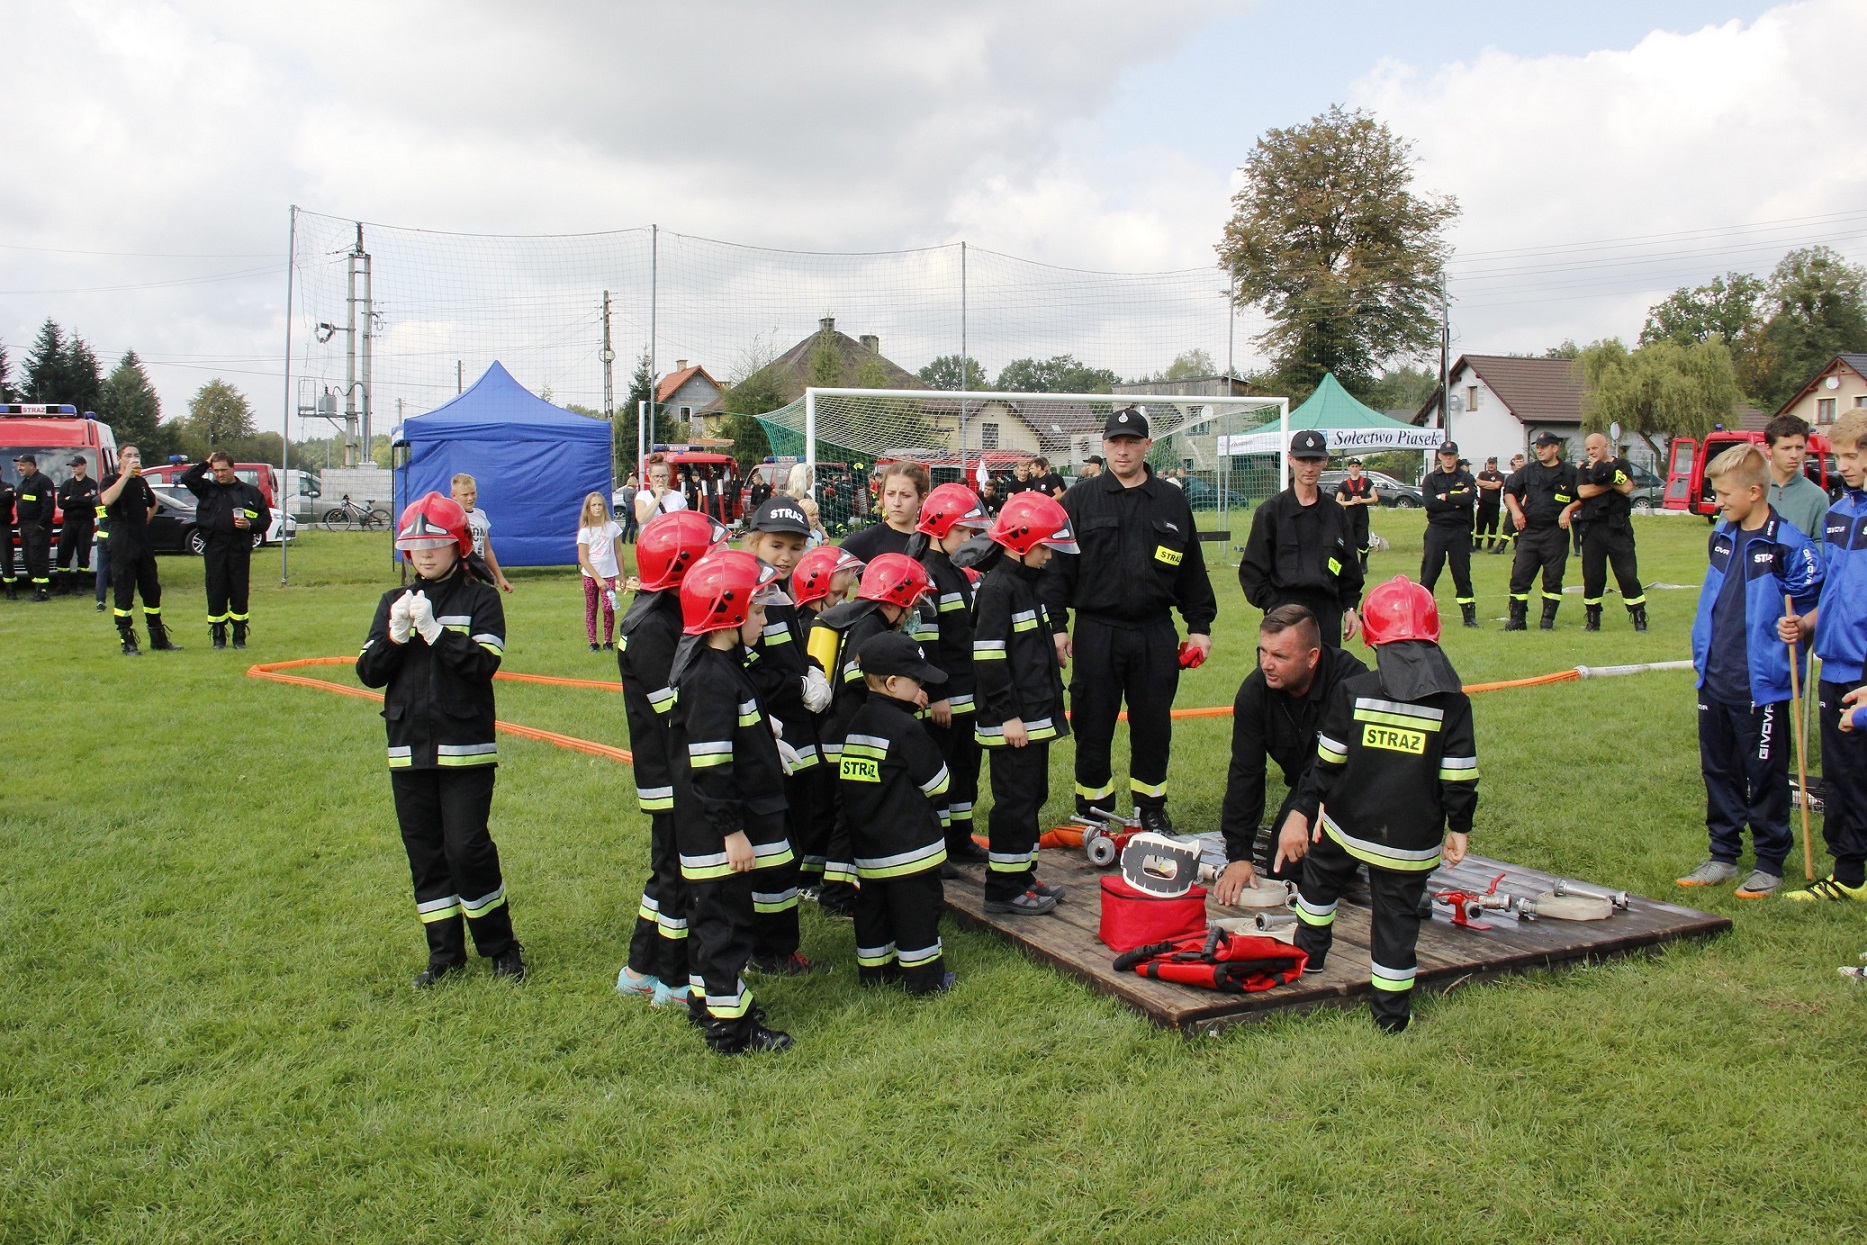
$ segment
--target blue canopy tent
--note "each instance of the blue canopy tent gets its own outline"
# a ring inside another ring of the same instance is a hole
[[[491,518],[494,549],[503,567],[573,565],[577,562],[576,536],[583,499],[591,492],[610,497],[612,480],[612,429],[610,423],[562,409],[527,391],[496,360],[476,383],[452,401],[428,413],[407,419],[393,434],[394,444],[407,447],[406,457],[395,469],[395,512],[432,490],[447,496],[453,475],[464,472],[477,479],[479,505]]]

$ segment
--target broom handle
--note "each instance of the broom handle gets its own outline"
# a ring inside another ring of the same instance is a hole
[[[1796,751],[1798,782],[1798,803],[1800,807],[1806,879],[1812,883],[1815,879],[1812,842],[1810,838],[1810,830],[1806,768],[1806,752],[1801,725],[1801,699],[1798,646],[1795,639],[1787,641],[1790,652],[1792,691],[1792,734]],[[1793,597],[1785,593],[1785,616],[1794,616]]]

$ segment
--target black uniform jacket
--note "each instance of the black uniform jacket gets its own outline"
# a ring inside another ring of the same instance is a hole
[[[838,629],[842,636],[835,663],[837,669],[825,672],[832,686],[833,702],[819,731],[822,753],[827,761],[839,756],[843,739],[851,720],[869,695],[858,658],[861,646],[867,639],[892,629],[874,602],[857,600],[842,603],[820,612],[814,625]]]
[[[930,699],[948,699],[953,714],[972,714],[975,703],[975,676],[973,664],[974,621],[973,616],[974,590],[970,576],[953,564],[946,553],[930,547],[920,558],[932,581],[935,633],[931,640],[921,640],[932,664],[948,675],[945,683],[929,689]]]
[[[1627,518],[1631,512],[1631,497],[1620,492],[1616,486],[1632,480],[1631,465],[1619,457],[1611,457],[1601,461],[1584,464],[1578,471],[1578,483],[1598,485],[1608,490],[1584,499],[1576,517],[1586,522],[1615,518]]]
[[[60,485],[56,493],[57,504],[67,524],[87,524],[95,521],[97,501],[100,491],[96,480],[88,476],[84,480],[69,479]]]
[[[1437,469],[1425,476],[1420,486],[1429,524],[1457,530],[1469,530],[1472,524],[1477,495],[1476,479],[1468,472],[1457,468],[1450,472]]]
[[[849,825],[857,875],[864,879],[898,878],[937,868],[946,860],[947,792],[950,778],[937,745],[919,723],[916,705],[872,693],[852,719],[839,762],[840,790]]]
[[[229,484],[219,484],[212,476],[207,463],[197,463],[181,476],[181,482],[198,499],[197,526],[210,535],[230,536],[239,532],[234,521],[237,514],[243,516],[250,526],[245,535],[256,531],[263,533],[269,525],[270,515],[262,495],[256,486],[238,479]]]
[[[1356,548],[1350,540],[1350,520],[1344,508],[1320,496],[1314,505],[1303,506],[1292,489],[1287,489],[1260,505],[1253,514],[1252,527],[1238,573],[1247,602],[1263,611],[1272,608],[1288,592],[1333,596],[1343,611],[1357,608],[1364,580]]]
[[[641,811],[651,814],[673,810],[673,773],[670,750],[670,722],[676,695],[670,684],[672,662],[683,632],[678,589],[638,594],[618,626],[617,658],[633,755],[633,770]]]
[[[1346,678],[1367,673],[1367,667],[1347,650],[1324,646],[1311,686],[1302,697],[1268,688],[1261,671],[1255,671],[1242,682],[1235,700],[1231,759],[1220,824],[1229,860],[1249,860],[1264,811],[1267,759],[1280,766],[1288,792],[1294,797],[1316,756],[1317,737],[1324,711],[1339,684]]]
[[[423,769],[485,766],[497,764],[493,677],[503,658],[505,623],[499,592],[468,575],[460,563],[439,582],[416,578],[408,589],[396,588],[383,594],[356,664],[357,677],[367,687],[385,689],[384,709],[390,769]],[[443,631],[431,647],[416,631],[400,646],[389,639],[389,616],[392,603],[406,591],[425,594]]]
[[[1177,607],[1190,633],[1209,634],[1218,610],[1186,493],[1145,469],[1145,479],[1133,488],[1124,487],[1111,471],[1076,483],[1061,499],[1082,553],[1054,555],[1043,574],[1041,596],[1056,627],[1067,628],[1069,610],[1118,622],[1147,623],[1163,619]]]
[[[1477,492],[1477,509],[1481,511],[1498,509],[1501,505],[1502,489],[1505,477],[1494,469],[1478,472],[1473,481],[1478,484],[1491,483],[1498,484],[1497,488],[1479,488]]]
[[[1424,873],[1438,867],[1445,832],[1469,833],[1477,803],[1478,769],[1470,701],[1463,691],[1434,692],[1411,701],[1390,700],[1376,671],[1344,679],[1331,696],[1317,740],[1317,760],[1308,773],[1295,808],[1315,824],[1320,806],[1323,830],[1351,855],[1376,867]]]
[[[779,867],[795,858],[786,834],[784,775],[776,740],[744,665],[744,650],[739,644],[724,650],[707,647],[702,636],[689,639],[698,646],[689,659],[678,659],[673,677],[676,698],[669,745],[674,758],[676,841],[683,877],[690,881],[710,880],[731,874],[723,840],[732,833],[745,832],[753,847],[757,868]]]
[[[16,500],[16,495],[13,487],[0,480],[0,527],[10,527],[14,521],[14,511]]]
[[[1375,496],[1375,489],[1371,478],[1364,476],[1357,479],[1345,477],[1337,484],[1336,495],[1339,499],[1368,498]],[[1344,511],[1358,531],[1367,527],[1369,520],[1367,503],[1353,506],[1344,506]]]
[[[104,518],[108,523],[109,546],[113,554],[119,551],[133,551],[146,547],[148,520],[155,503],[154,493],[144,478],[138,474],[129,479],[115,501],[106,506]],[[100,491],[108,491],[119,477],[113,473],[100,480]]]
[[[1063,684],[1055,648],[1054,631],[1046,606],[1037,598],[1040,573],[1008,555],[999,559],[980,585],[976,599],[973,649],[976,706],[975,737],[986,747],[1004,747],[1003,723],[1010,718],[1020,718],[1032,742],[1068,737],[1070,730],[1064,710]]]
[[[1505,492],[1516,497],[1524,512],[1528,531],[1557,527],[1561,512],[1577,499],[1578,472],[1573,464],[1562,462],[1551,468],[1535,461],[1512,475],[1506,485]]]
[[[806,708],[803,698],[803,682],[810,665],[804,645],[804,622],[795,605],[767,606],[766,623],[759,639],[747,652],[746,666],[763,706],[783,725],[785,742],[799,754],[794,768],[800,772],[821,762],[816,717]]]
[[[50,525],[53,519],[56,496],[56,487],[50,477],[36,470],[32,475],[22,477],[17,483],[15,508],[16,520],[19,525]]]

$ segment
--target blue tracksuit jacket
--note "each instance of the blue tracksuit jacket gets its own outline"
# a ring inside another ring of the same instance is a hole
[[[1867,656],[1867,492],[1854,488],[1832,505],[1826,518],[1820,551],[1824,561],[1824,579],[1821,596],[1821,610],[1813,640],[1814,652],[1823,660],[1823,680],[1843,683],[1861,681]]]
[[[1730,565],[1737,540],[1736,525],[1727,521],[1716,528],[1709,541],[1709,562],[1691,635],[1697,686],[1704,687],[1708,655],[1715,640],[1711,623],[1713,609],[1728,574],[1744,575],[1745,637],[1752,702],[1759,705],[1788,701],[1792,695],[1788,648],[1776,633],[1777,622],[1784,616],[1784,594],[1792,596],[1798,615],[1817,605],[1823,580],[1823,565],[1814,543],[1771,509],[1764,527],[1750,534],[1745,566]]]

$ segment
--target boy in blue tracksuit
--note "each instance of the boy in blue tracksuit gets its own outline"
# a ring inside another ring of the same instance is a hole
[[[1686,887],[1719,885],[1737,879],[1744,827],[1749,824],[1755,851],[1754,868],[1734,893],[1740,898],[1766,898],[1781,886],[1783,863],[1791,849],[1788,768],[1792,744],[1788,707],[1792,685],[1788,650],[1777,634],[1787,595],[1794,598],[1794,615],[1815,606],[1823,578],[1822,562],[1812,542],[1768,507],[1765,497],[1770,480],[1768,460],[1755,445],[1747,443],[1722,453],[1708,469],[1725,522],[1714,531],[1691,640],[1697,677],[1702,774],[1706,785],[1710,857],[1678,882]]]
[[[1829,438],[1838,468],[1849,489],[1827,512],[1819,546],[1825,573],[1818,611],[1782,620],[1782,638],[1806,641],[1813,636],[1815,652],[1822,660],[1818,699],[1824,795],[1824,836],[1835,865],[1832,873],[1805,889],[1787,893],[1784,898],[1799,901],[1827,900],[1867,902],[1867,731],[1842,729],[1842,718],[1867,699],[1863,665],[1867,660],[1867,491],[1867,409],[1848,410],[1832,427]]]

